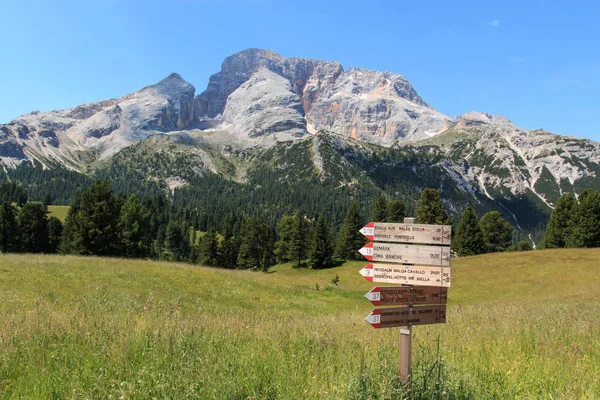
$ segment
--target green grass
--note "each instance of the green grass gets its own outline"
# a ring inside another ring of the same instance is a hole
[[[374,308],[362,296],[373,286],[358,274],[362,261],[323,271],[300,270],[280,265],[270,274],[203,268],[181,264],[67,256],[0,255],[0,398],[92,398],[345,399],[440,398],[505,399],[600,399],[600,249],[543,251],[499,254],[453,260],[453,285],[449,293],[448,323],[413,328],[414,384],[411,391],[397,389],[398,329],[375,330],[362,320]],[[337,275],[341,278],[338,287],[329,282]]]
[[[63,224],[65,220],[70,206],[49,205],[48,208],[49,214],[47,215],[52,216],[58,218]]]

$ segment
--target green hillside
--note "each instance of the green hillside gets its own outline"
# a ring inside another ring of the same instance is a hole
[[[70,207],[68,206],[49,205],[48,208],[49,214],[47,215],[57,217],[58,219],[64,223]]]
[[[398,329],[375,330],[362,320],[373,307],[362,296],[373,286],[357,273],[365,263],[356,262],[325,271],[300,270],[280,265],[269,274],[204,268],[183,264],[64,256],[0,255],[0,398],[97,398],[340,399],[401,398],[395,384],[398,356]],[[413,345],[415,384],[411,398],[600,399],[600,304],[598,298],[600,279],[600,249],[505,253],[453,260],[453,286],[449,293],[448,324],[415,327]],[[330,281],[338,275],[340,280],[337,286]]]

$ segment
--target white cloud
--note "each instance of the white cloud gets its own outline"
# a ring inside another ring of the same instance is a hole
[[[487,24],[491,27],[495,28],[499,28],[500,26],[500,21],[498,20],[490,20],[492,21],[487,21]]]

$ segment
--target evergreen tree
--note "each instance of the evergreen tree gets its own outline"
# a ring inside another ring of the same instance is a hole
[[[193,256],[194,248],[192,240],[192,227],[188,223],[184,223],[181,227],[182,231],[181,232],[182,241],[180,246],[181,256],[180,260],[186,262],[191,262]]]
[[[301,267],[303,260],[307,257],[309,242],[309,227],[303,214],[298,210],[293,217],[293,226],[291,234],[290,251],[291,258],[296,262],[296,267]]]
[[[572,214],[569,225],[569,233],[566,242],[566,246],[571,248],[580,247],[587,248],[600,247],[600,194],[592,189],[586,189],[581,194],[573,207]]]
[[[504,251],[511,245],[513,228],[507,221],[502,218],[501,214],[497,211],[490,211],[483,216],[479,221],[479,225],[483,234],[487,252],[497,252]]]
[[[573,208],[575,201],[571,193],[568,193],[561,196],[552,212],[545,231],[542,247],[547,249],[556,248],[561,248],[565,247],[566,241],[568,234],[569,224],[572,214]]]
[[[182,227],[173,217],[169,222],[166,228],[164,251],[163,258],[173,261],[181,261],[184,255],[183,255],[181,246],[183,241]]]
[[[266,271],[275,262],[273,234],[266,224],[264,217],[249,216],[246,221],[242,230],[242,239],[238,256],[238,268]]]
[[[152,252],[152,241],[150,219],[150,213],[140,201],[136,195],[131,195],[123,205],[121,209],[119,226],[122,236],[122,244],[125,256],[135,258],[142,258],[149,257]]]
[[[78,204],[73,204],[67,216],[63,237],[64,249],[77,254],[88,254],[106,256],[119,255],[121,240],[119,221],[121,204],[113,194],[106,181],[97,181],[81,194]]]
[[[403,223],[406,216],[406,208],[404,202],[400,200],[393,200],[388,203],[387,222],[398,223]]]
[[[47,212],[43,204],[39,203],[27,203],[22,206],[18,216],[18,223],[20,235],[20,247],[23,252],[32,253],[40,253],[48,250],[48,236],[47,225],[48,223]]]
[[[452,241],[452,250],[456,252],[459,256],[465,256],[481,254],[485,252],[485,247],[486,247],[483,235],[479,226],[476,214],[473,208],[470,205],[464,212],[457,228],[456,233]]]
[[[386,222],[388,215],[388,204],[386,199],[383,194],[378,197],[375,203],[372,214],[371,222]]]
[[[7,200],[0,205],[0,252],[4,253],[7,252],[14,252],[18,250],[19,239],[18,234],[18,226],[16,216],[17,211]]]
[[[166,241],[167,224],[159,224],[157,231],[156,238],[154,241],[154,252],[156,256],[160,259],[162,259],[165,253],[166,249],[165,245]]]
[[[47,192],[43,200],[43,204],[46,208],[50,205],[52,205],[52,198],[49,192]]]
[[[83,243],[81,220],[80,222],[81,197],[80,193],[77,192],[68,210],[64,225],[62,238],[59,247],[59,252],[63,254],[84,254],[85,250]]]
[[[219,253],[219,266],[226,268],[235,268],[237,263],[237,251],[234,237],[227,231],[226,231],[220,245],[218,255]]]
[[[200,252],[199,261],[202,265],[211,266],[217,266],[220,260],[219,253],[219,243],[216,231],[211,227],[205,235],[201,238],[200,245]]]
[[[330,229],[327,220],[322,216],[317,216],[312,232],[309,256],[309,264],[312,269],[318,269],[329,268],[334,265],[333,254],[334,250],[332,240],[330,234]]]
[[[448,225],[452,223],[441,200],[439,191],[435,189],[427,188],[422,191],[415,211],[416,215],[416,223],[423,224],[427,224]]]
[[[60,245],[62,237],[63,231],[63,225],[61,221],[57,218],[51,215],[48,219],[47,229],[48,243],[48,253],[56,253]]]
[[[284,263],[290,261],[292,258],[291,246],[292,238],[292,232],[294,228],[294,216],[284,215],[281,219],[277,225],[277,232],[278,240],[275,245],[275,251],[276,259],[278,263]]]
[[[339,234],[336,250],[337,257],[348,260],[360,260],[362,257],[359,252],[360,248],[366,243],[366,240],[359,230],[364,226],[364,224],[359,214],[358,205],[354,200],[350,206],[345,218]]]

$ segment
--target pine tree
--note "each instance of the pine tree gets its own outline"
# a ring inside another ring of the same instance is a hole
[[[136,195],[131,195],[123,205],[121,209],[119,225],[122,235],[122,244],[125,256],[135,258],[141,258],[150,257],[152,250],[152,241],[150,219],[150,213],[140,201]]]
[[[569,233],[566,242],[566,247],[574,248],[579,247],[587,248],[600,247],[600,194],[592,189],[586,189],[581,194],[573,207],[572,213],[572,217],[569,224]]]
[[[154,241],[154,253],[159,259],[163,258],[165,251],[167,224],[162,223],[158,227],[156,237]]]
[[[329,224],[323,216],[317,216],[312,232],[309,256],[309,264],[312,269],[320,269],[333,267],[334,263],[333,254],[334,250],[330,232]]]
[[[456,252],[459,256],[464,256],[475,255],[484,253],[486,247],[483,235],[479,226],[476,214],[473,208],[470,205],[464,212],[457,228],[456,233],[452,241],[452,250]]]
[[[274,243],[273,234],[267,225],[263,216],[258,217],[254,216],[249,216],[246,221],[242,230],[242,239],[238,256],[238,267],[244,269],[249,269],[262,271],[266,271],[275,262],[274,251]]]
[[[415,211],[416,215],[416,223],[423,224],[429,224],[448,225],[452,223],[452,221],[448,216],[445,208],[441,200],[439,191],[435,189],[427,188],[423,190],[419,199],[417,207]]]
[[[49,192],[48,191],[44,197],[43,204],[46,208],[50,205],[52,204],[52,198]]]
[[[568,237],[569,222],[572,216],[573,208],[575,201],[571,193],[568,193],[561,196],[552,212],[545,231],[542,247],[547,249],[556,248],[561,248],[565,247],[567,235]]]
[[[362,258],[359,252],[360,248],[366,243],[366,240],[360,232],[360,230],[364,225],[358,210],[358,205],[354,200],[350,206],[345,218],[338,237],[336,252],[337,257],[348,260],[360,260]]]
[[[108,256],[120,254],[121,239],[119,221],[121,204],[113,194],[106,181],[97,181],[81,194],[80,198],[75,200],[67,216],[63,237],[63,251],[79,254],[87,254]]]
[[[60,245],[62,237],[63,229],[63,225],[61,221],[57,218],[51,215],[48,219],[47,229],[48,243],[48,253],[56,253]]]
[[[396,223],[403,223],[406,216],[406,208],[404,202],[400,200],[393,200],[388,203],[387,222]]]
[[[277,232],[278,240],[275,245],[275,251],[276,259],[278,263],[284,263],[289,261],[292,259],[291,255],[291,251],[292,233],[294,226],[294,216],[284,215],[281,219],[277,225]]]
[[[43,204],[39,203],[27,203],[22,206],[18,216],[18,223],[20,235],[20,243],[21,251],[29,253],[40,253],[48,250],[48,238],[47,225],[48,223],[47,212]]]
[[[63,228],[63,233],[59,248],[59,252],[63,254],[84,254],[85,250],[83,245],[82,230],[79,212],[81,208],[81,194],[77,192],[69,207]]]
[[[482,216],[479,222],[479,225],[483,234],[487,252],[499,252],[504,251],[511,245],[512,239],[513,228],[501,215],[498,211],[491,211]]]
[[[224,235],[223,239],[220,244],[219,251],[219,261],[218,265],[222,267],[232,269],[236,267],[237,261],[237,251],[234,237],[227,231]]]
[[[164,250],[163,258],[173,261],[182,261],[184,258],[184,254],[182,250],[182,244],[184,240],[183,229],[181,224],[173,218],[169,220],[169,222],[166,228]]]
[[[374,205],[371,222],[386,222],[388,215],[388,204],[386,199],[383,194],[378,197]]]
[[[200,252],[199,261],[202,265],[211,266],[217,266],[220,260],[219,253],[219,243],[216,231],[211,227],[208,231],[202,238],[200,244]]]
[[[0,205],[0,252],[4,253],[7,252],[14,252],[18,250],[19,239],[18,234],[18,226],[16,216],[17,211],[7,200]]]
[[[293,218],[290,247],[290,256],[296,263],[296,268],[301,267],[303,260],[307,257],[309,242],[309,232],[308,225],[304,216],[300,211],[297,211]]]

